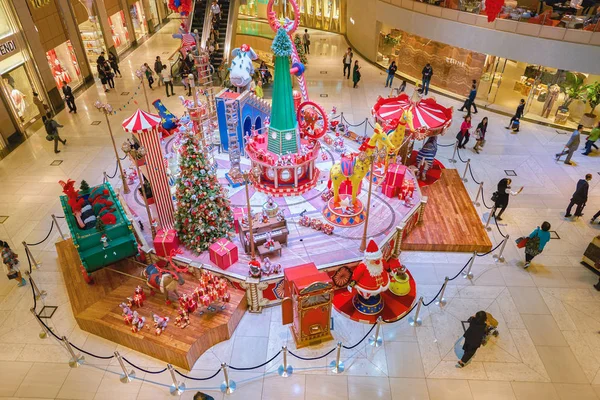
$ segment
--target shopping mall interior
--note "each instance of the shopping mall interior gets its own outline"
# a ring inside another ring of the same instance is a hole
[[[600,133],[600,6],[592,1],[480,0],[0,0],[0,246],[7,279],[0,277],[0,399],[187,399],[600,400],[600,249],[600,186],[599,151],[591,146]],[[207,274],[228,293],[217,306],[199,294],[194,308],[182,300],[191,282],[204,294]],[[210,204],[216,206],[225,197],[222,225],[184,235],[189,219],[208,218]],[[210,201],[190,203],[189,192],[210,177]],[[402,171],[411,193],[389,192],[392,168]],[[82,182],[104,188],[110,199],[96,208]],[[102,55],[114,54],[119,73],[107,63],[114,86],[103,69]],[[185,174],[198,157],[206,161],[190,183]],[[225,233],[213,244],[189,246],[221,229]],[[80,201],[99,218],[88,230]],[[377,286],[362,292],[360,266]],[[73,180],[84,197],[70,198],[69,180]],[[426,64],[434,70],[426,91],[423,82]],[[91,240],[102,265],[92,269]],[[44,115],[58,123],[58,134],[49,129]],[[250,81],[235,83],[243,65]],[[281,150],[296,137],[297,153]],[[463,148],[458,144],[466,127],[471,137]],[[382,271],[368,269],[378,253]],[[70,110],[67,86],[71,89],[77,112]],[[279,268],[265,270],[266,253]],[[395,292],[402,281],[411,287],[405,294]],[[154,72],[157,56],[166,70]],[[121,258],[126,239],[133,248]],[[163,274],[175,278],[169,290]],[[353,178],[365,164],[363,180]],[[261,229],[276,220],[275,230]],[[166,244],[178,242],[169,255]],[[485,325],[476,325],[483,310]],[[480,122],[488,121],[482,137]]]

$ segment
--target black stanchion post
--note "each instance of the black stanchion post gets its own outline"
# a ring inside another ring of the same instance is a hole
[[[449,277],[446,276],[445,279],[444,283],[435,304],[441,307],[445,306],[447,303],[447,301],[444,296],[447,285],[449,281]]]
[[[29,248],[29,247],[25,241],[22,242],[26,252],[29,256],[34,268],[38,269],[40,268],[42,264],[37,262],[34,257],[32,253]]]
[[[282,377],[288,377],[292,375],[293,371],[293,367],[287,363],[287,352],[288,354],[287,346],[282,346],[282,357],[283,355],[282,365],[279,366],[278,370],[278,374]]]
[[[463,278],[468,279],[472,279],[473,277],[472,268],[474,264],[474,262],[477,256],[477,253],[478,252],[474,251],[471,259],[470,259],[468,267],[466,272],[463,272]]]
[[[65,346],[71,357],[69,361],[69,365],[71,368],[75,368],[79,367],[79,365],[83,364],[85,360],[84,356],[75,354],[75,353],[70,343],[67,338],[64,336],[62,338],[63,343]]]
[[[40,326],[42,331],[39,333],[39,337],[40,339],[44,339],[48,337],[48,333],[46,328],[44,325],[38,318],[34,308],[31,308],[30,311],[34,316],[34,319],[37,321]]]
[[[46,297],[47,293],[45,290],[40,290],[28,271],[23,272],[29,279],[32,286],[33,287],[36,299],[38,300],[42,299]]]
[[[483,183],[482,181],[479,185],[475,200],[473,202],[474,205],[478,207],[479,206],[482,204],[478,201],[480,196],[483,198]]]
[[[224,382],[221,383],[220,388],[221,392],[226,394],[230,394],[234,392],[235,391],[237,386],[235,382],[235,381],[229,379],[228,372],[228,367],[226,363],[222,363],[221,366],[224,376]]]
[[[339,374],[343,372],[345,367],[344,366],[343,362],[341,360],[341,356],[342,342],[338,342],[337,345],[336,360],[335,360],[330,363],[330,367],[332,367],[332,372],[336,374]]]
[[[462,179],[463,181],[463,182],[467,183],[468,182],[467,175],[469,169],[470,163],[470,158],[468,158],[466,163],[465,168]]]
[[[423,297],[421,296],[418,301],[418,304],[416,308],[416,313],[415,311],[414,317],[409,317],[408,322],[409,320],[409,325],[414,326],[412,327],[417,327],[422,325],[422,320],[419,316],[420,312],[423,302]]]
[[[178,382],[173,366],[171,364],[167,364],[167,368],[170,374],[173,383],[170,387],[170,391],[171,395],[176,396],[178,396],[182,395],[186,388],[185,383],[181,382]]]
[[[499,253],[496,255],[495,253],[493,256],[494,259],[498,262],[504,263],[505,261],[503,254],[506,244],[508,241],[510,236],[508,233],[505,237],[500,249]]]
[[[120,376],[120,381],[123,383],[128,383],[132,381],[135,377],[135,370],[131,369],[133,370],[128,371],[126,366],[125,365],[119,352],[115,350],[114,355],[118,362],[123,372]]]
[[[62,230],[59,225],[57,220],[55,214],[52,214],[51,216],[57,228],[62,239],[62,240],[66,240],[66,238],[62,231]]]
[[[377,319],[375,332],[373,336],[369,337],[368,341],[369,345],[376,347],[378,347],[382,346],[383,342],[383,338],[379,335],[382,321],[382,317],[380,315]]]

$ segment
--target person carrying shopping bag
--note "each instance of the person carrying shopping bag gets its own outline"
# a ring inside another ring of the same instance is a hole
[[[525,263],[524,268],[527,269],[530,265],[533,258],[542,253],[546,245],[550,239],[550,231],[551,226],[549,222],[544,221],[540,228],[539,226],[527,237],[518,238],[516,241],[518,248],[525,248]]]
[[[5,266],[6,274],[9,280],[15,279],[19,282],[17,286],[21,287],[26,285],[26,281],[22,276],[19,268],[19,264],[18,255],[12,251],[8,243],[9,242],[0,241],[0,249],[2,257],[3,262]]]
[[[481,149],[482,150],[485,144],[485,137],[487,129],[488,122],[488,118],[484,117],[480,123],[478,125],[476,129],[476,143],[473,149],[478,155]]]
[[[456,138],[458,142],[458,148],[460,149],[464,149],[469,140],[470,135],[469,130],[471,127],[471,117],[470,115],[466,115],[462,124],[459,132],[456,137]]]

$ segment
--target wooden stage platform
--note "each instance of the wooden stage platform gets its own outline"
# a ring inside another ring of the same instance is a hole
[[[423,223],[417,224],[407,237],[402,240],[401,250],[424,251],[467,252],[487,252],[493,247],[485,228],[456,169],[444,169],[439,180],[431,185],[421,188],[423,195],[428,197],[428,202],[425,209]]]
[[[81,329],[145,354],[190,371],[196,361],[207,349],[220,342],[230,338],[246,310],[247,302],[245,292],[230,287],[231,300],[224,309],[216,312],[206,312],[202,315],[197,311],[190,316],[191,324],[183,329],[174,325],[178,304],[172,293],[173,305],[166,305],[162,294],[158,293],[154,296],[148,296],[149,292],[145,283],[140,280],[105,269],[93,272],[94,284],[89,286],[84,280],[79,268],[80,259],[71,239],[56,244],[61,269],[67,288],[71,306],[78,325]],[[146,318],[146,327],[139,332],[133,333],[130,326],[124,323],[119,304],[132,296],[137,285],[144,287],[147,297],[143,307],[133,309]],[[140,276],[141,267],[132,260],[126,259],[110,267],[135,276]],[[160,336],[154,335],[152,313],[170,317],[169,325]],[[185,274],[186,283],[177,289],[180,294],[192,292],[195,287],[196,278],[189,274]]]

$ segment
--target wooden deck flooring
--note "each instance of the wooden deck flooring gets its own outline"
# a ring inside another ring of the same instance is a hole
[[[79,269],[80,259],[71,239],[56,244],[61,270],[65,280],[71,306],[77,322],[81,329],[179,367],[190,370],[196,361],[207,349],[220,342],[230,338],[246,310],[247,302],[245,293],[230,287],[231,300],[224,310],[213,313],[207,311],[201,316],[198,311],[190,316],[191,324],[184,329],[175,326],[174,322],[177,315],[177,302],[172,294],[173,305],[166,305],[162,294],[158,293],[154,296],[149,296],[145,282],[104,269],[93,272],[94,284],[89,286],[83,279]],[[142,308],[133,308],[142,316],[146,317],[146,326],[150,327],[135,333],[123,321],[119,304],[134,294],[134,289],[138,284],[146,289],[147,298]],[[140,276],[141,268],[128,258],[110,267],[135,276]],[[167,329],[159,336],[154,334],[152,317],[154,313],[171,318]],[[180,294],[193,292],[195,279],[191,274],[186,274],[186,284],[177,288]]]
[[[424,215],[423,223],[417,225],[402,242],[401,249],[414,251],[485,252],[491,250],[492,244],[482,222],[456,169],[444,169],[441,178],[433,184],[422,188],[423,195],[428,197],[428,201]]]

